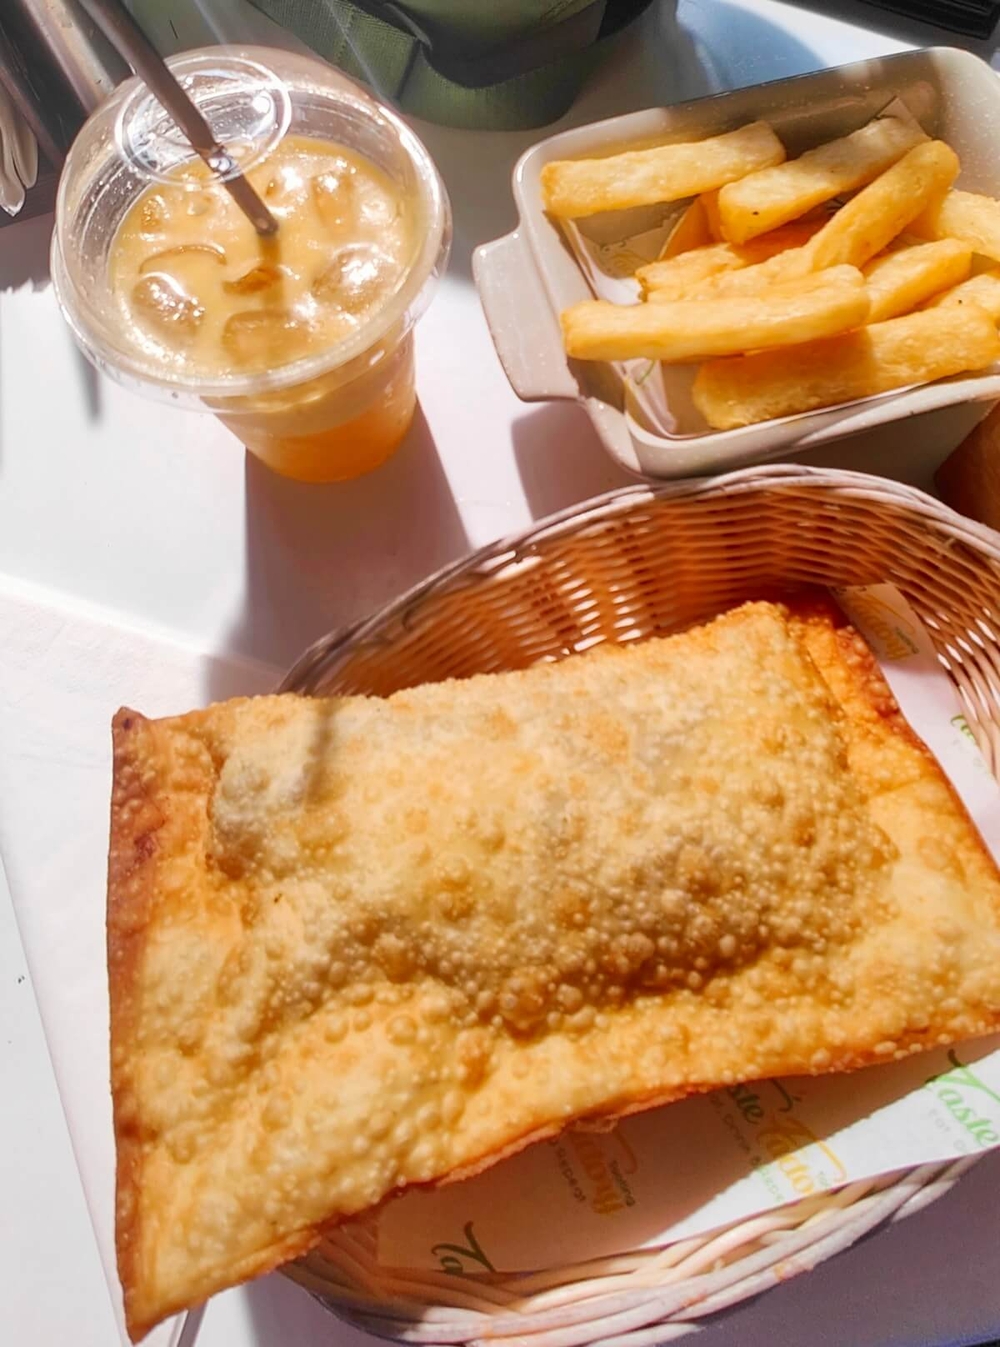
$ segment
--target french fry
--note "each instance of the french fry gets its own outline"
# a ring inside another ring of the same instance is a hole
[[[685,253],[711,245],[714,241],[708,222],[703,197],[696,197],[684,211],[671,231],[664,244],[659,255],[660,259],[667,260]]]
[[[942,306],[875,324],[862,330],[780,351],[766,351],[707,362],[699,371],[693,385],[693,402],[712,428],[726,430],[796,414],[982,368],[1000,359],[1000,337],[993,319],[972,303],[961,306]]]
[[[671,302],[680,298],[716,299],[726,297],[765,295],[775,284],[784,284],[819,273],[811,273],[811,258],[805,247],[798,247],[785,250],[762,262],[743,268],[719,273],[691,285],[681,295],[671,286],[656,285],[645,290],[646,298],[653,303]]]
[[[960,190],[951,190],[939,201],[935,201],[914,221],[913,230],[927,238],[954,237],[969,245],[975,252],[1000,262],[1000,201],[981,195]]]
[[[635,275],[644,293],[651,289],[672,287],[678,298],[690,287],[718,274],[748,266],[748,260],[741,249],[736,249],[726,244],[712,244],[692,249],[638,268]]]
[[[640,267],[635,274],[645,294],[660,291],[660,297],[681,298],[688,290],[713,277],[758,265],[776,256],[802,247],[820,229],[822,221],[798,223],[781,228],[741,246],[722,243],[696,248]]]
[[[786,150],[767,122],[753,122],[734,131],[700,141],[669,144],[645,150],[630,151],[600,159],[554,161],[542,167],[541,184],[546,209],[556,217],[580,218],[602,212],[677,200],[707,192],[761,168],[782,162]]]
[[[775,285],[766,296],[676,301],[672,303],[617,305],[601,301],[584,301],[565,311],[561,316],[565,348],[571,357],[588,360],[621,360],[640,358],[680,363],[741,351],[795,345],[864,324],[870,307],[862,273],[845,266],[802,278],[790,286]]]
[[[954,239],[944,239],[897,250],[874,260],[864,269],[871,302],[869,322],[880,322],[914,310],[929,297],[965,280],[971,267],[972,249]]]
[[[935,297],[924,308],[951,307],[975,304],[985,310],[996,322],[1000,322],[1000,271],[987,271],[976,275]]]
[[[953,150],[942,141],[927,141],[916,146],[844,205],[815,236],[809,243],[814,271],[845,264],[862,267],[880,252],[924,211],[929,204],[945,192],[959,172],[959,161]]]
[[[722,229],[719,205],[719,189],[703,193],[700,197],[705,216],[707,227],[712,241],[727,241]]]
[[[877,118],[851,134],[826,143],[780,165],[760,170],[721,188],[718,200],[722,237],[739,244],[805,214],[814,207],[871,182],[926,137],[917,126],[894,117]]]

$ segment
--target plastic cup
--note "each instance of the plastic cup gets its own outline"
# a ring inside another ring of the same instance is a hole
[[[306,481],[343,480],[375,469],[393,453],[406,433],[416,407],[412,331],[446,265],[450,242],[450,210],[445,190],[426,148],[395,113],[354,82],[321,61],[278,49],[217,47],[181,54],[168,62],[235,161],[245,170],[262,161],[287,133],[343,145],[383,170],[406,196],[413,216],[413,244],[409,260],[393,289],[347,337],[262,372],[233,371],[202,376],[173,364],[136,336],[111,288],[109,258],[117,229],[139,195],[194,154],[142,83],[129,79],[86,122],[69,153],[59,187],[52,252],[52,276],[59,303],[81,349],[96,366],[122,384],[148,396],[214,412],[266,464],[280,474]]]

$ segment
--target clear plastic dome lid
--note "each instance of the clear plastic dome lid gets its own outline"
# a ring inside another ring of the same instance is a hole
[[[398,116],[361,86],[319,59],[277,49],[213,47],[168,58],[169,67],[203,114],[223,152],[211,171],[218,182],[265,161],[287,134],[339,143],[371,162],[395,181],[413,205],[415,247],[400,284],[382,307],[342,341],[260,374],[241,372],[205,375],[170,368],[133,340],[112,289],[109,260],[116,233],[135,200],[155,183],[177,182],[176,170],[195,156],[192,147],[149,89],[138,79],[127,80],[85,123],[67,157],[59,187],[51,269],[57,296],[77,340],[87,356],[113,377],[170,398],[225,398],[287,387],[363,356],[381,342],[408,330],[423,310],[446,263],[450,244],[450,211],[444,187],[426,148]]]
[[[287,133],[293,111],[287,85],[268,66],[244,57],[223,55],[201,58],[175,70],[179,84],[197,106],[224,152],[210,165],[214,177],[221,182],[247,170],[268,156]],[[130,162],[141,175],[160,182],[170,182],[178,166],[191,159],[192,146],[147,86],[138,84],[122,103],[114,125],[114,140],[124,161]]]

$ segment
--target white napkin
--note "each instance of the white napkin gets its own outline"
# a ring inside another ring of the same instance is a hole
[[[26,190],[34,185],[37,179],[38,159],[37,143],[33,133],[11,100],[5,88],[0,83],[0,206],[13,217],[20,211],[24,203]]]

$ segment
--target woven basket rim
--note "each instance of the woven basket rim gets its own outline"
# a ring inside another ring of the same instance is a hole
[[[350,646],[364,642],[384,624],[405,615],[432,594],[465,575],[480,576],[493,569],[518,564],[537,542],[605,520],[644,502],[663,500],[708,499],[763,489],[800,489],[837,494],[848,500],[875,496],[909,509],[1000,568],[1000,533],[963,515],[930,494],[908,484],[860,472],[802,465],[762,464],[715,476],[686,479],[678,482],[642,483],[618,488],[567,507],[471,551],[429,575],[365,617],[335,629],[309,646],[286,673],[277,690],[281,692],[295,691],[314,670]]]
[[[608,1274],[597,1273],[593,1263],[585,1276],[557,1282],[560,1273],[572,1273],[574,1265],[551,1269],[546,1285],[560,1294],[560,1309],[534,1309],[517,1294],[527,1273],[494,1275],[487,1299],[479,1301],[477,1279],[462,1277],[451,1282],[454,1298],[442,1293],[445,1274],[380,1266],[369,1231],[355,1230],[350,1223],[333,1230],[317,1251],[285,1266],[280,1272],[315,1296],[325,1308],[355,1328],[384,1339],[436,1347],[483,1347],[491,1341],[499,1347],[523,1347],[530,1342],[549,1347],[553,1337],[568,1347],[637,1343],[652,1347],[697,1330],[719,1312],[756,1297],[926,1207],[949,1191],[981,1156],[973,1155],[911,1167],[878,1179],[847,1185],[843,1204],[836,1201],[837,1189],[824,1195],[829,1201],[810,1220],[782,1227],[781,1213],[809,1203],[810,1199],[740,1221],[672,1247],[688,1249],[702,1265],[680,1280],[640,1281],[633,1290],[622,1286],[617,1264],[634,1253],[595,1260],[610,1264]],[[638,1311],[637,1331],[593,1338],[592,1321]],[[770,1238],[758,1239],[754,1227],[778,1224]],[[599,1288],[600,1276],[609,1275],[610,1289]],[[731,1232],[737,1237],[727,1255],[725,1246]]]

